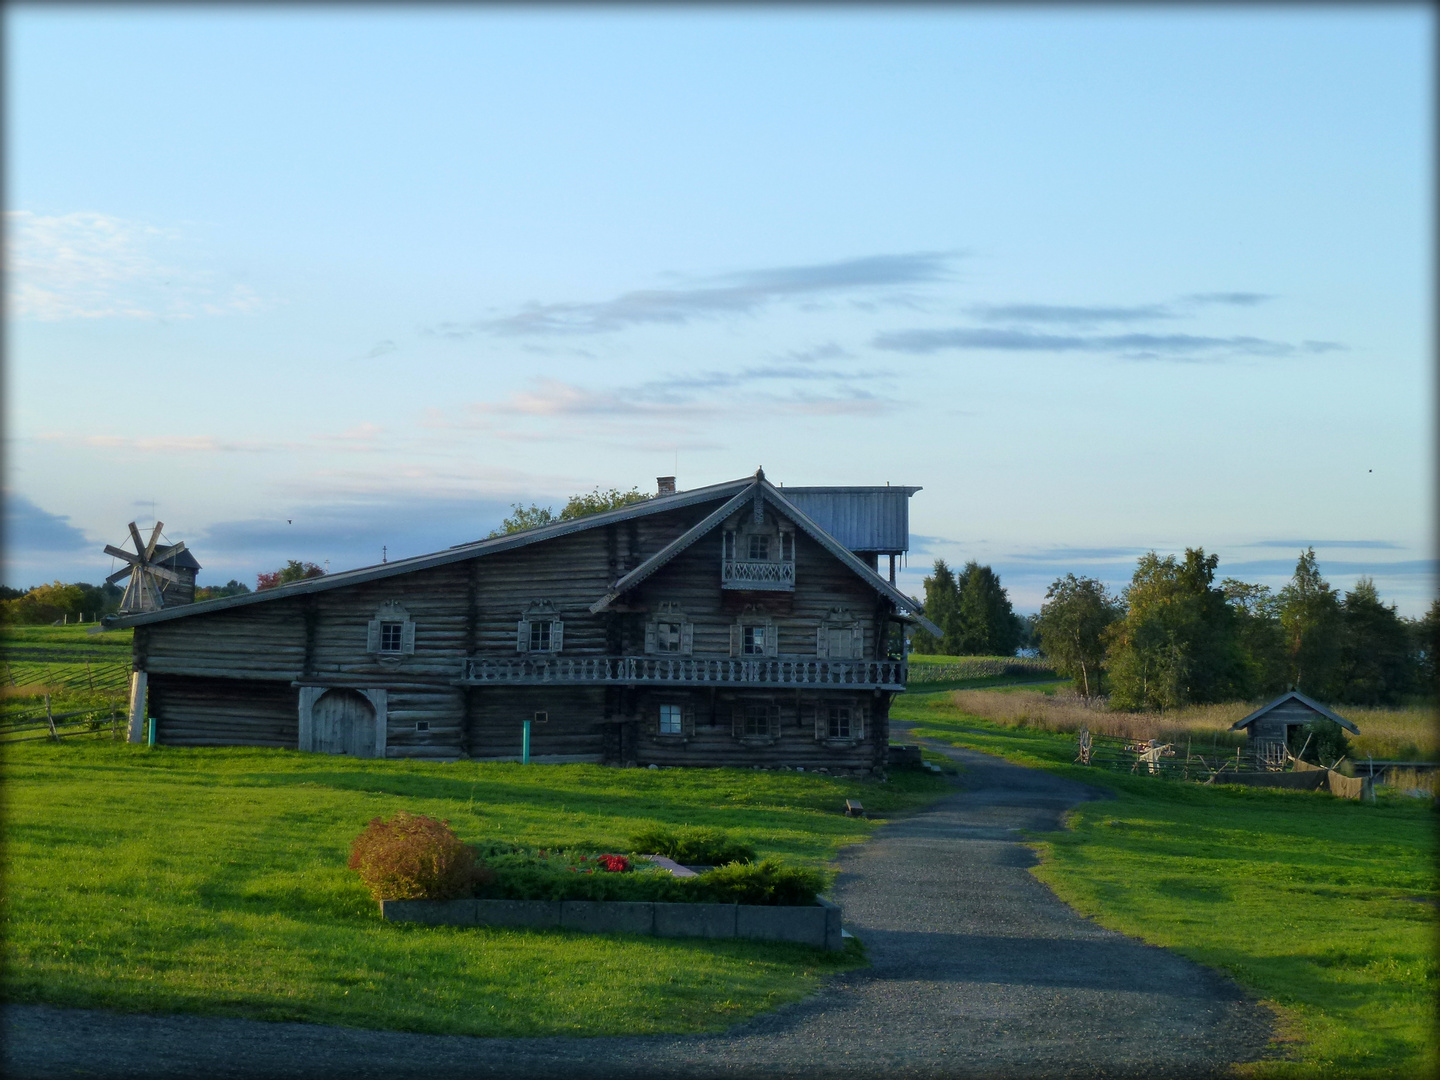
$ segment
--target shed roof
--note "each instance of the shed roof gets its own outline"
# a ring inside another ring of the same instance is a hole
[[[1292,690],[1280,696],[1233,724],[1231,730],[1240,730],[1248,727],[1251,723],[1285,703],[1295,701],[1314,712],[1339,724],[1353,734],[1359,734],[1359,729],[1355,725],[1323,705],[1296,690]]]
[[[871,553],[900,553],[908,550],[908,502],[918,486],[882,486],[810,487],[783,487],[779,489],[784,498],[837,541],[851,551]]]
[[[113,620],[111,625],[121,627],[144,625],[360,584],[476,558],[599,527],[698,504],[731,499],[760,485],[763,493],[869,585],[910,613],[920,615],[924,607],[916,600],[898,591],[781,496],[765,479],[761,469],[754,476],[646,500],[625,507],[456,546],[443,551],[298,581],[269,589],[127,616]]]

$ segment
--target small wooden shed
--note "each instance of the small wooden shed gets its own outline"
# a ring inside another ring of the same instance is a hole
[[[1312,722],[1319,716],[1333,721],[1352,734],[1358,734],[1359,730],[1353,723],[1298,691],[1293,690],[1280,696],[1233,724],[1231,730],[1246,730],[1250,745],[1258,749],[1264,745],[1288,745],[1291,732]]]

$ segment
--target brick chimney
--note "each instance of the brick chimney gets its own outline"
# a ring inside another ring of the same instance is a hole
[[[676,477],[672,476],[662,476],[657,478],[658,496],[666,496],[676,494]]]

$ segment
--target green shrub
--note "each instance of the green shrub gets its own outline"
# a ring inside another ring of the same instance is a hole
[[[460,840],[445,822],[399,810],[388,822],[375,817],[352,843],[348,866],[357,872],[376,900],[405,899],[449,900],[471,895],[473,890],[493,876],[484,863],[477,863],[474,851]]]
[[[638,853],[661,855],[682,864],[719,866],[730,863],[751,863],[757,854],[753,847],[736,840],[722,830],[711,827],[686,827],[671,829],[661,827],[648,830],[631,837],[632,850]]]
[[[716,868],[690,880],[700,895],[695,898],[708,902],[734,903],[758,905],[813,905],[817,896],[827,888],[830,882],[830,874],[820,870],[785,865],[777,858],[767,858],[757,863],[745,864],[736,862]]]

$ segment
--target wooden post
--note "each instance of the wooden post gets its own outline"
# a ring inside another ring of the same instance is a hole
[[[146,703],[146,694],[149,675],[144,671],[134,671],[131,678],[129,713],[128,742],[139,744],[145,740]]]
[[[49,734],[52,740],[59,741],[59,736],[56,729],[51,709],[51,704],[50,695],[46,694],[44,698],[46,718],[49,730]]]

